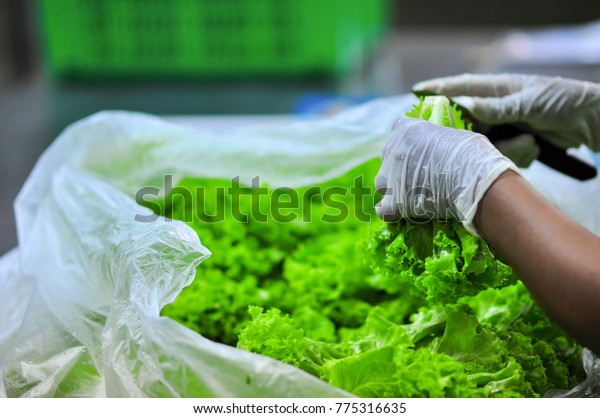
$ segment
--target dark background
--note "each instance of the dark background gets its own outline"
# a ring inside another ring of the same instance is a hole
[[[0,0],[0,255],[17,245],[17,239],[12,204],[19,190],[37,159],[63,128],[71,122],[103,109],[127,109],[165,115],[250,115],[290,114],[304,95],[315,92],[356,96],[397,94],[408,92],[412,84],[423,79],[482,69],[480,59],[508,32],[587,23],[600,18],[600,1],[575,1],[509,0],[489,2],[470,0],[463,1],[431,0],[426,1],[402,0],[393,1],[389,16],[390,30],[378,49],[352,71],[335,79],[285,80],[233,80],[228,82],[192,81],[139,81],[90,83],[72,82],[51,78],[45,70],[39,30],[34,1]],[[560,75],[584,77],[600,73],[594,68],[538,68],[524,69],[539,72],[556,72]]]
[[[507,0],[499,1],[465,0],[455,1],[433,0],[423,1],[397,0],[392,2],[394,7],[393,22],[397,27],[408,26],[443,26],[447,27],[466,26],[523,26],[546,25],[581,23],[597,19],[600,15],[600,3],[592,0],[579,1],[535,0]]]

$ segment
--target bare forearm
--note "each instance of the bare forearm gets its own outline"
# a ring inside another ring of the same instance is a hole
[[[508,264],[512,266],[534,297],[552,318],[582,343],[596,353],[600,354],[600,239],[568,218],[541,196],[518,174],[508,170],[492,185],[480,203],[474,223],[482,235]]]

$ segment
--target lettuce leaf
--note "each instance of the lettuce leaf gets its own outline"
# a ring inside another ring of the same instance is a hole
[[[487,288],[501,288],[517,281],[512,269],[497,259],[484,241],[469,234],[458,221],[438,222],[434,221],[418,224],[404,219],[396,223],[381,226],[373,232],[371,236],[360,241],[359,246],[365,259],[378,276],[377,285],[392,294],[408,290],[418,297],[424,298],[432,304],[442,304],[454,302],[463,296],[474,295]]]
[[[309,338],[295,320],[275,308],[265,312],[260,308],[251,308],[252,320],[240,335],[239,348],[263,354],[297,366],[327,381],[333,385],[365,397],[506,397],[539,396],[560,382],[563,386],[569,383],[552,381],[552,373],[547,377],[545,365],[553,365],[563,370],[561,376],[577,375],[577,371],[571,371],[554,355],[550,345],[514,331],[508,339],[507,334],[481,324],[468,304],[454,304],[447,307],[421,311],[410,324],[398,325],[386,319],[384,309],[377,307],[372,310],[363,327],[341,330],[339,342],[324,342]],[[541,343],[549,352],[540,351]]]
[[[211,339],[276,359],[300,368],[340,388],[365,397],[539,397],[552,388],[569,389],[585,378],[581,361],[581,347],[546,316],[508,266],[498,260],[485,242],[469,234],[458,221],[417,224],[403,220],[387,226],[375,216],[373,207],[378,198],[372,186],[380,163],[374,159],[327,183],[295,190],[301,204],[287,211],[296,216],[285,221],[250,216],[241,222],[239,214],[268,214],[271,202],[291,192],[284,189],[252,188],[218,179],[184,179],[171,194],[152,206],[157,213],[188,223],[214,255],[199,266],[196,279],[162,312]],[[459,128],[469,128],[446,98],[424,98],[408,115]],[[340,192],[355,188],[357,179],[369,187],[360,198],[348,193],[337,193],[336,202],[322,192],[331,187]],[[340,218],[341,205],[348,211]],[[214,215],[223,215],[217,223]]]

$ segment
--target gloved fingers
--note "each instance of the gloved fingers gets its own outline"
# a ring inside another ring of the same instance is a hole
[[[420,82],[413,86],[412,91],[417,92],[431,92],[449,97],[462,96],[493,97],[501,97],[515,93],[525,87],[527,82],[527,76],[508,74],[464,74],[455,76],[437,78]]]
[[[399,221],[402,217],[399,204],[394,203],[394,198],[392,194],[384,196],[384,197],[381,201],[376,204],[375,209],[377,216],[384,221],[390,223]]]
[[[411,117],[402,116],[397,119],[393,126],[389,141],[390,145],[388,152],[393,154],[401,146],[423,141],[428,138],[443,134],[444,131],[449,131],[454,128],[444,127],[425,120]]]
[[[376,190],[383,198],[375,205],[376,213],[381,219],[387,222],[396,222],[403,216],[401,199],[402,193],[402,188],[407,177],[407,173],[403,171],[402,165],[398,165],[395,157],[392,153],[388,158],[384,159],[375,179],[375,184]]]
[[[387,167],[382,166],[375,179],[375,184],[376,192],[382,196],[384,196],[387,194],[388,184],[389,179],[388,178],[387,171]]]
[[[397,200],[402,186],[402,177],[406,178],[406,173],[402,171],[402,167],[397,165],[394,158],[392,157],[383,161],[375,179],[375,184],[376,192],[382,196],[384,201],[389,196]],[[388,198],[385,204],[389,204],[391,203]]]
[[[478,97],[460,96],[453,99],[454,102],[468,111],[471,117],[480,122],[492,125],[517,123],[522,121],[522,94],[519,92],[502,97]]]
[[[390,154],[397,145],[398,142],[402,140],[402,134],[399,134],[399,131],[404,130],[404,124],[410,124],[411,121],[416,119],[404,116],[400,116],[393,122],[391,133],[383,149],[381,156],[382,162],[385,162],[388,157],[390,157]]]
[[[517,167],[524,168],[529,167],[534,160],[539,156],[540,149],[532,135],[524,133],[513,138],[494,142],[494,144],[498,150],[516,164]]]
[[[417,137],[420,141],[426,133],[426,131],[421,131],[424,125],[437,126],[421,119],[403,116],[401,116],[394,122],[390,136],[387,143],[384,148],[382,155],[382,161],[384,162],[389,159],[400,158],[405,153],[400,153],[399,149],[408,147],[408,143],[412,142]]]

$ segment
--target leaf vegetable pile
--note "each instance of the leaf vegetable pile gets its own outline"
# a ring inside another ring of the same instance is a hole
[[[386,225],[375,216],[373,206],[377,198],[371,186],[380,162],[373,160],[321,185],[296,189],[251,188],[218,179],[184,179],[168,197],[156,203],[155,211],[167,217],[187,221],[214,255],[198,267],[195,281],[161,312],[213,340],[271,357],[300,368],[336,386],[362,397],[539,397],[552,388],[569,389],[586,377],[581,365],[581,347],[546,316],[508,266],[498,260],[485,242],[471,235],[457,221],[417,223],[406,221]],[[406,115],[461,129],[467,128],[458,111],[443,97],[424,98]],[[272,212],[273,202],[289,202],[278,220],[258,215]],[[346,193],[354,187],[363,187],[365,194]]]

